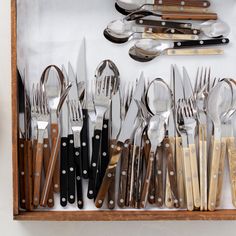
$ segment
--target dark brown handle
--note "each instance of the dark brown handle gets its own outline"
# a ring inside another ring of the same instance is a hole
[[[55,168],[53,175],[53,189],[55,193],[59,193],[60,191],[60,160],[57,154]],[[51,133],[52,146],[53,145],[55,145],[57,141],[58,137],[58,124],[51,124],[51,129],[50,127]]]
[[[134,198],[133,200],[133,198],[131,187],[131,183],[133,180],[131,179],[132,171],[133,171],[132,168],[132,162],[133,162],[132,158],[133,154],[135,151],[135,147],[132,145],[131,144],[129,150],[128,165],[127,178],[127,182],[126,197],[125,204],[127,207],[132,206]],[[131,199],[130,197],[131,195]]]
[[[145,208],[147,201],[148,194],[149,190],[150,183],[153,167],[154,164],[155,154],[153,151],[150,151],[150,153],[147,166],[146,172],[142,189],[141,198],[140,206],[141,208]]]
[[[186,6],[195,7],[208,8],[210,6],[210,2],[209,1],[201,0],[170,0],[155,0],[154,3],[154,5],[158,5],[171,6]]]
[[[179,206],[178,194],[177,185],[177,178],[175,165],[174,156],[175,138],[173,137],[168,137],[170,138],[165,138],[164,141],[165,155],[167,159],[167,168],[170,185],[171,193],[174,203],[174,205],[177,209]]]
[[[129,158],[130,151],[129,150],[130,140],[127,140],[124,144],[121,157],[120,173],[119,186],[117,203],[120,208],[126,207],[125,206],[126,200],[126,195],[128,176]],[[115,148],[114,143],[113,144],[111,147]]]
[[[40,195],[41,179],[42,175],[43,157],[43,144],[41,143],[37,143],[36,150],[35,168],[34,171],[34,188],[33,203],[35,207],[38,207],[40,200]]]
[[[155,170],[155,187],[156,191],[155,198],[156,205],[159,207],[162,207],[164,203],[164,191],[163,184],[164,176],[163,159],[163,150],[162,146],[158,147],[157,148],[155,158],[156,163]]]
[[[32,144],[31,140],[26,140],[25,142],[25,146],[24,155],[27,156],[27,161],[26,166],[27,164],[26,181],[27,185],[26,183],[27,190],[25,191],[27,194],[26,208],[28,211],[32,211],[33,209],[33,167]]]
[[[101,208],[103,204],[105,198],[111,183],[115,177],[114,175],[117,164],[119,161],[121,156],[123,145],[123,143],[119,142],[114,146],[114,147],[112,150],[111,157],[110,161],[101,185],[95,201],[95,205],[97,208]]]
[[[45,138],[44,141],[43,155],[44,173],[48,172],[47,171],[49,162],[50,154],[50,143],[48,138]],[[48,199],[47,204],[49,208],[55,207],[54,206],[54,200],[53,187],[51,184],[50,189],[50,190]]]
[[[148,201],[150,204],[154,204],[155,202],[155,193],[156,195],[155,191],[156,193],[155,186],[155,170],[154,166],[156,165],[153,165],[151,178],[150,182],[149,191],[148,197]]]
[[[47,202],[50,190],[50,187],[52,183],[52,180],[55,169],[56,164],[60,147],[60,141],[54,139],[54,141],[52,144],[51,154],[50,155],[48,167],[47,171],[43,188],[41,198],[40,205],[44,207],[47,205]]]
[[[162,19],[167,20],[217,20],[218,18],[217,14],[215,13],[192,13],[174,12],[163,12],[162,15]]]
[[[22,209],[26,209],[26,194],[25,190],[26,190],[25,176],[26,172],[25,174],[24,157],[24,150],[25,140],[20,138],[19,141],[18,148],[19,146],[18,152],[18,156],[19,174],[19,181],[20,199],[20,206]]]

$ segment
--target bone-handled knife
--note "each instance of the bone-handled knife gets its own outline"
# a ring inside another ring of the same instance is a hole
[[[102,207],[105,197],[110,186],[110,185],[115,177],[115,173],[116,167],[120,159],[122,151],[125,141],[130,139],[133,133],[133,126],[138,113],[138,107],[135,101],[135,100],[140,101],[142,96],[144,92],[144,77],[142,73],[141,76],[137,85],[130,105],[128,111],[117,139],[116,138],[116,143],[113,150],[111,154],[111,158],[100,188],[97,196],[95,202],[96,207],[98,208]]]
[[[84,179],[88,179],[89,175],[89,156],[90,158],[89,149],[90,151],[89,142],[89,124],[88,109],[87,94],[88,84],[87,79],[86,48],[86,41],[84,37],[83,39],[80,48],[77,60],[76,76],[78,93],[79,99],[82,105],[83,119],[83,127],[81,131],[81,143],[82,165],[82,175]]]

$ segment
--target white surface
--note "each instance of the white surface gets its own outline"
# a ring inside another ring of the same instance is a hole
[[[1,73],[0,82],[0,114],[1,118],[0,123],[0,175],[0,235],[11,236],[15,235],[22,236],[56,235],[60,236],[65,235],[84,235],[88,236],[93,235],[133,235],[137,236],[142,235],[181,235],[185,236],[192,235],[200,235],[204,236],[215,235],[234,235],[236,228],[235,222],[107,222],[20,222],[13,222],[12,217],[12,177],[11,154],[11,91],[10,84],[11,80],[10,61],[10,0],[0,0],[0,7],[0,69]],[[235,75],[234,65],[235,59],[230,65],[226,65],[228,58],[221,59],[219,65],[214,67],[215,73],[222,75]],[[207,61],[201,62],[198,60],[187,63],[187,59],[184,61],[180,60],[179,64],[190,65],[193,67],[196,62],[200,65],[208,64]],[[233,11],[233,1],[228,0],[230,13]],[[151,74],[149,70],[151,65],[147,65],[144,69],[147,75]],[[125,62],[121,69],[121,73],[124,74]],[[133,75],[137,76],[138,72],[133,69]],[[130,60],[130,67],[135,65]],[[116,53],[119,53],[120,48],[117,48]],[[157,72],[162,68],[158,66]],[[232,68],[229,72],[225,69]],[[227,17],[230,15],[226,13]],[[218,0],[215,2],[221,2]]]

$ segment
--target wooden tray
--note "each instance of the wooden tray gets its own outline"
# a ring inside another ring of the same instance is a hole
[[[149,220],[236,220],[236,210],[218,210],[214,212],[200,212],[176,211],[140,210],[103,210],[89,211],[85,210],[71,211],[45,211],[23,212],[19,208],[18,170],[18,141],[18,121],[17,78],[17,72],[16,63],[17,59],[16,36],[16,0],[11,0],[12,35],[12,105],[12,149],[13,171],[13,215],[15,220],[38,220],[61,221],[106,221]]]

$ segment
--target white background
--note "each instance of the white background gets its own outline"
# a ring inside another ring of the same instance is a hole
[[[12,177],[11,154],[11,89],[10,84],[11,80],[10,55],[10,0],[1,0],[0,3],[0,94],[0,186],[0,235],[17,235],[21,236],[35,235],[81,235],[130,235],[180,235],[220,235],[224,234],[228,235],[235,234],[236,227],[235,222],[14,222],[12,219]],[[141,65],[133,62],[124,54],[128,47],[124,46],[122,54],[120,48],[107,43],[108,48],[114,51],[106,57],[112,55],[111,59],[117,59],[122,74],[128,69],[130,73],[126,73],[123,77],[134,76],[138,76],[137,68],[141,69]],[[235,76],[236,72],[235,65],[235,46],[230,46],[225,56],[217,60],[214,70],[215,74],[222,76]],[[168,59],[164,58],[144,66],[143,69],[150,78],[160,72],[159,76],[169,75],[167,74],[170,63],[177,59]],[[194,62],[188,59],[182,59],[178,60],[178,65],[187,65],[190,71],[194,71],[195,65],[213,65],[207,60],[201,62],[202,58],[198,58]],[[224,1],[226,11],[220,11],[220,15],[224,14],[227,21],[235,21],[232,13],[235,12],[235,5],[233,0]],[[97,56],[90,67],[94,66],[101,59]],[[234,28],[230,38],[235,40],[235,32]],[[127,63],[121,63],[122,60],[127,60]],[[110,21],[113,13],[110,12]],[[99,45],[97,45],[97,51],[99,51]],[[124,57],[121,60],[116,58]],[[219,3],[221,1],[217,0],[215,2]],[[103,56],[103,53],[98,55]],[[155,68],[155,71],[150,69]]]

